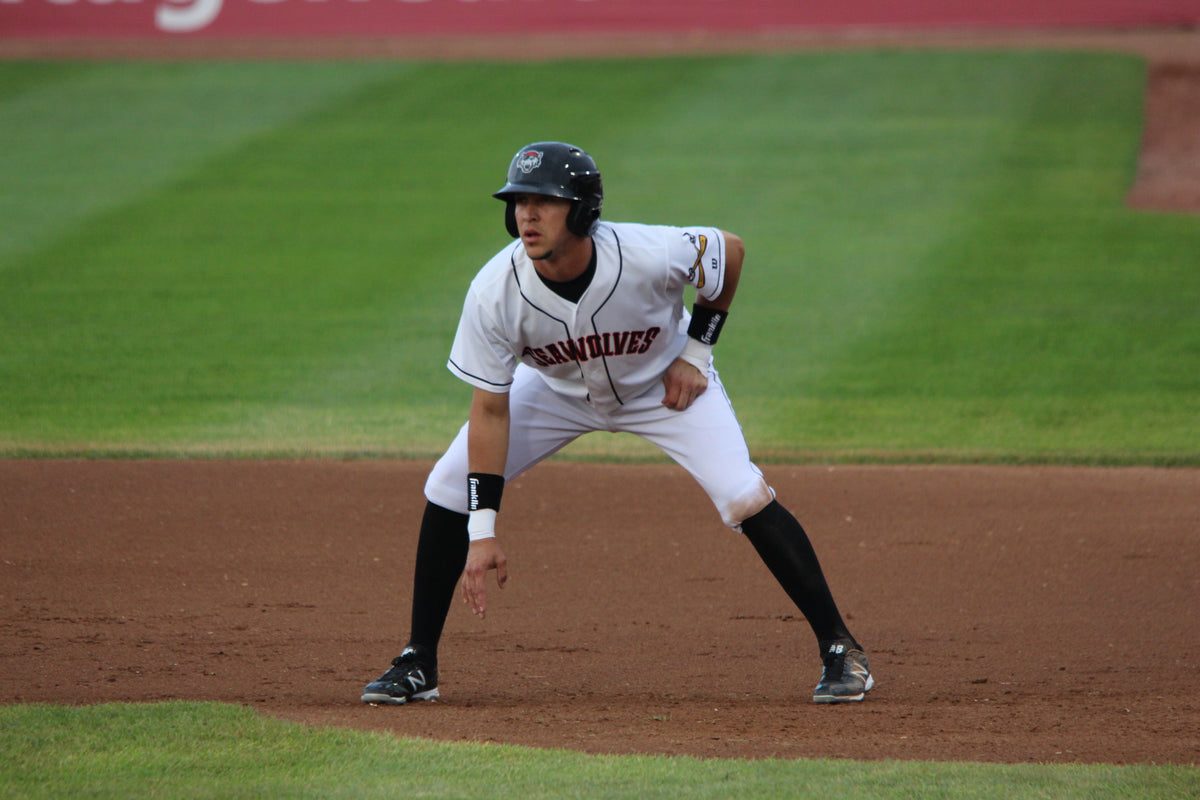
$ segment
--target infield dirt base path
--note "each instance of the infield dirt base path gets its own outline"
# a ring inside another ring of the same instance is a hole
[[[0,461],[0,703],[207,700],[242,703],[288,719],[446,740],[498,742],[606,753],[657,753],[715,757],[832,757],[1026,762],[1199,763],[1200,749],[1200,469],[1018,467],[772,467],[767,477],[810,532],[849,624],[870,651],[878,686],[863,704],[828,708],[810,703],[820,665],[810,631],[741,536],[724,528],[691,478],[674,465],[543,464],[506,492],[502,537],[512,567],[510,587],[493,593],[488,618],[479,622],[459,603],[452,607],[442,653],[442,701],[393,709],[360,705],[360,688],[384,670],[407,634],[412,562],[427,462],[116,461]]]

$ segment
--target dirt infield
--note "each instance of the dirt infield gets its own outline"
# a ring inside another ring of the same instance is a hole
[[[426,464],[401,462],[46,461],[0,461],[0,654],[0,703],[192,700],[240,702],[289,719],[449,740],[500,742],[608,753],[661,753],[716,757],[843,757],[1027,762],[1200,763],[1200,470],[949,467],[773,467],[767,476],[810,531],[853,629],[870,648],[879,687],[855,707],[820,707],[809,701],[820,667],[810,633],[742,537],[723,528],[690,478],[675,466],[547,463],[520,480],[507,495],[503,534],[513,576],[482,623],[457,603],[450,614],[443,655],[443,701],[404,708],[367,707],[357,702],[361,686],[384,669],[406,633],[414,541]]]

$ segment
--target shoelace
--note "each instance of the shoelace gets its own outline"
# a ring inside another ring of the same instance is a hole
[[[831,656],[824,661],[824,677],[828,680],[841,680],[844,675],[846,658],[844,653]]]
[[[379,679],[393,682],[397,682],[410,673],[419,667],[415,658],[411,654],[394,658],[392,662],[392,667]]]

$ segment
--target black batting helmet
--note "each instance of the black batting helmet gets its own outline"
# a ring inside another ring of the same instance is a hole
[[[492,196],[507,202],[505,219],[507,231],[515,238],[519,236],[515,215],[515,205],[511,195],[522,194],[546,195],[572,200],[572,207],[567,219],[568,230],[579,236],[586,236],[600,215],[603,197],[601,176],[593,158],[580,148],[561,142],[537,142],[521,148],[513,158],[508,170],[506,184]]]

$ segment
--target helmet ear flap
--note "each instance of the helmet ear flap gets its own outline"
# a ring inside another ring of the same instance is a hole
[[[591,175],[579,177],[576,181],[575,186],[580,199],[574,201],[566,221],[568,229],[577,236],[586,236],[590,234],[592,227],[601,215],[603,192],[601,178],[598,172]]]
[[[585,237],[590,233],[593,224],[599,215],[583,201],[573,201],[566,220],[567,229],[576,236]]]
[[[506,228],[511,237],[518,239],[520,235],[515,216],[515,202],[511,199],[507,199],[506,203],[505,218],[505,222]]]

